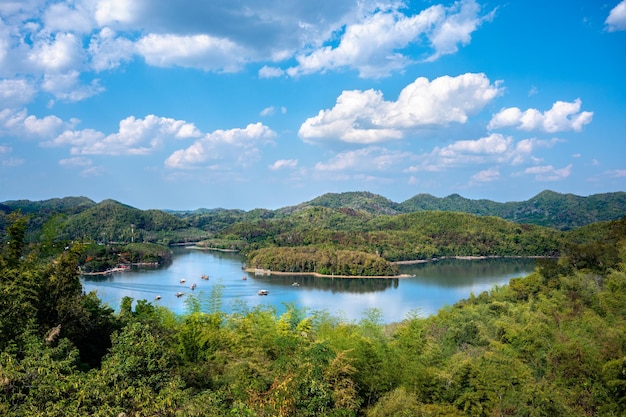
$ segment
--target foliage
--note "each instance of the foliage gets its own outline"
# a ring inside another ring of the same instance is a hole
[[[79,262],[80,268],[83,273],[92,273],[103,272],[121,265],[144,264],[155,264],[162,265],[172,261],[172,252],[166,246],[149,243],[131,243],[129,244],[113,244],[109,245],[97,244],[89,244],[83,245],[80,253]]]
[[[77,266],[85,248],[78,243],[53,256],[26,242],[25,217],[11,215],[0,249],[0,415],[33,416],[93,415],[164,416],[406,416],[624,416],[626,412],[626,218],[592,230],[599,239],[568,245],[560,259],[543,264],[530,276],[470,297],[427,317],[414,313],[398,324],[383,325],[378,311],[370,309],[360,322],[345,322],[324,312],[310,312],[290,304],[280,316],[273,308],[240,306],[232,315],[219,312],[220,287],[210,295],[207,309],[200,295],[189,303],[189,313],[180,316],[142,300],[124,299],[118,316],[100,302],[95,294],[82,294]],[[293,226],[291,241],[332,233],[322,225],[331,224],[340,241],[368,243],[369,233],[405,233],[414,237],[428,236],[433,247],[443,250],[454,242],[482,250],[481,242],[492,242],[496,248],[551,248],[560,232],[517,225],[492,218],[446,213],[401,215],[384,217],[317,207],[284,218],[260,220],[238,230],[272,232],[248,236],[259,245],[268,240],[285,252],[303,250],[301,245],[286,245],[287,224]],[[337,246],[311,245],[311,252],[338,253]],[[385,246],[378,241],[378,250],[391,251],[393,239]],[[505,245],[498,241],[511,237]]]
[[[252,268],[268,269],[277,271],[302,273],[313,272],[325,275],[370,276],[392,276],[398,274],[398,267],[378,256],[362,252],[343,250],[320,249],[315,247],[284,247],[280,248],[266,248],[257,250],[249,255],[248,266]]]

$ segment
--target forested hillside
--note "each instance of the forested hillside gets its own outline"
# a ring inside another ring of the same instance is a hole
[[[142,211],[112,200],[96,203],[84,197],[69,197],[36,202],[25,200],[7,201],[0,204],[0,231],[4,230],[6,215],[17,210],[30,216],[27,231],[27,239],[34,241],[47,233],[65,227],[63,234],[53,237],[59,239],[126,240],[132,238],[131,225],[135,225],[135,236],[146,241],[158,241],[165,243],[189,241],[216,234],[238,223],[284,219],[315,207],[363,213],[373,216],[405,214],[426,211],[447,211],[497,217],[517,223],[539,225],[559,230],[568,230],[602,221],[617,220],[626,214],[626,192],[619,192],[593,195],[586,197],[545,191],[527,201],[499,203],[488,200],[475,200],[467,199],[456,194],[441,198],[426,194],[419,194],[402,203],[396,203],[384,197],[367,192],[329,193],[298,205],[272,210],[260,208],[248,211],[216,208],[190,211],[148,210]]]
[[[566,245],[568,237],[562,232],[534,225],[521,225],[497,218],[450,212],[431,211],[389,216],[385,215],[374,216],[364,211],[311,207],[294,213],[286,218],[237,223],[217,235],[218,242],[207,241],[206,246],[224,245],[239,246],[248,257],[248,266],[279,271],[312,272],[331,274],[358,275],[346,271],[368,271],[363,275],[387,275],[391,267],[382,265],[389,262],[411,260],[426,260],[438,257],[457,256],[557,256]],[[366,260],[367,255],[379,258]],[[318,248],[314,253],[310,248]]]
[[[617,220],[626,214],[626,192],[597,194],[586,197],[576,196],[572,194],[562,194],[551,191],[545,191],[526,201],[501,203],[483,199],[477,200],[468,199],[456,194],[441,198],[426,194],[419,194],[401,203],[395,203],[381,196],[365,192],[356,192],[333,194],[327,194],[297,206],[283,210],[289,211],[315,206],[334,208],[349,208],[366,211],[373,214],[397,214],[421,211],[450,211],[489,216],[494,216],[518,223],[539,225],[562,230],[566,230],[601,221]]]
[[[345,322],[324,312],[310,312],[291,304],[280,316],[272,308],[249,307],[242,302],[233,314],[222,314],[219,284],[207,298],[187,298],[188,312],[180,317],[145,301],[125,299],[118,313],[103,305],[95,294],[82,294],[77,267],[84,246],[79,243],[53,256],[41,256],[40,245],[25,240],[26,219],[14,213],[7,217],[6,237],[0,247],[0,415],[31,416],[322,416],[568,416],[623,416],[626,412],[626,218],[587,229],[595,236],[592,244],[568,246],[559,261],[543,261],[534,273],[450,306],[427,318],[418,311],[392,325],[382,325],[379,312],[371,309],[359,322]],[[377,226],[402,227],[402,216],[391,216]],[[328,215],[336,211],[317,209]]]

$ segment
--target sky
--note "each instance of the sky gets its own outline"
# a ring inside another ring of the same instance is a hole
[[[385,1],[311,0],[175,0],[0,0],[0,201],[85,196],[97,202],[110,198],[141,209],[193,210],[198,208],[273,209],[298,204],[328,192],[369,191],[399,203],[423,192],[442,197],[456,193],[468,198],[503,202],[527,200],[545,189],[584,196],[626,190],[626,0]]]

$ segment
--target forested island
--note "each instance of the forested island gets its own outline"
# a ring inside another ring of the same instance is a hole
[[[481,416],[504,415],[533,416],[621,416],[626,414],[626,215],[621,193],[592,197],[595,202],[605,199],[593,215],[602,219],[565,227],[562,215],[552,225],[516,222],[491,214],[441,210],[391,211],[383,199],[364,193],[320,197],[318,203],[276,210],[187,212],[143,211],[109,200],[97,204],[81,197],[40,202],[7,202],[0,204],[0,415],[41,416],[93,415],[98,416],[392,416]],[[79,268],[96,272],[123,263],[168,262],[168,244],[185,243],[242,251],[250,265],[302,272],[343,273],[348,275],[393,274],[394,262],[450,256],[544,256],[533,274],[473,296],[426,318],[416,313],[392,325],[383,325],[378,311],[372,310],[358,322],[346,322],[323,312],[311,313],[293,304],[281,315],[271,308],[242,306],[231,315],[221,312],[220,285],[214,286],[208,310],[196,298],[188,295],[186,315],[178,315],[144,300],[124,299],[120,311],[113,311],[93,293],[82,293]],[[562,212],[568,202],[587,207],[571,195],[561,200],[551,192],[541,199],[557,199]],[[552,209],[536,204],[534,212],[544,223]],[[445,201],[477,207],[457,196]],[[482,200],[480,207],[494,207]]]

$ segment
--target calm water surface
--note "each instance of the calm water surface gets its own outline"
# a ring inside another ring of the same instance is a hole
[[[137,269],[104,277],[82,277],[83,289],[87,292],[94,290],[103,301],[118,311],[121,298],[128,296],[136,300],[145,299],[156,305],[162,305],[181,315],[186,311],[185,299],[190,293],[207,302],[214,285],[219,284],[222,288],[222,309],[228,313],[241,308],[242,304],[252,308],[258,305],[272,306],[282,313],[286,303],[293,303],[311,312],[322,310],[348,321],[358,321],[368,309],[379,309],[386,323],[401,321],[409,314],[432,315],[445,305],[451,305],[473,293],[477,295],[497,285],[506,284],[511,278],[525,276],[533,270],[535,261],[530,259],[442,260],[435,262],[401,267],[401,273],[414,275],[410,278],[388,279],[356,278],[350,279],[319,278],[308,276],[257,276],[242,271],[242,258],[235,254],[194,250],[177,249],[172,263],[166,267]],[[259,289],[269,290],[269,296],[258,296]],[[201,274],[209,275],[209,280],[201,280]],[[176,297],[176,292],[183,292],[183,297]],[[197,286],[193,292],[190,287],[194,282]],[[296,281],[300,286],[291,286]],[[182,285],[180,279],[186,279]]]

